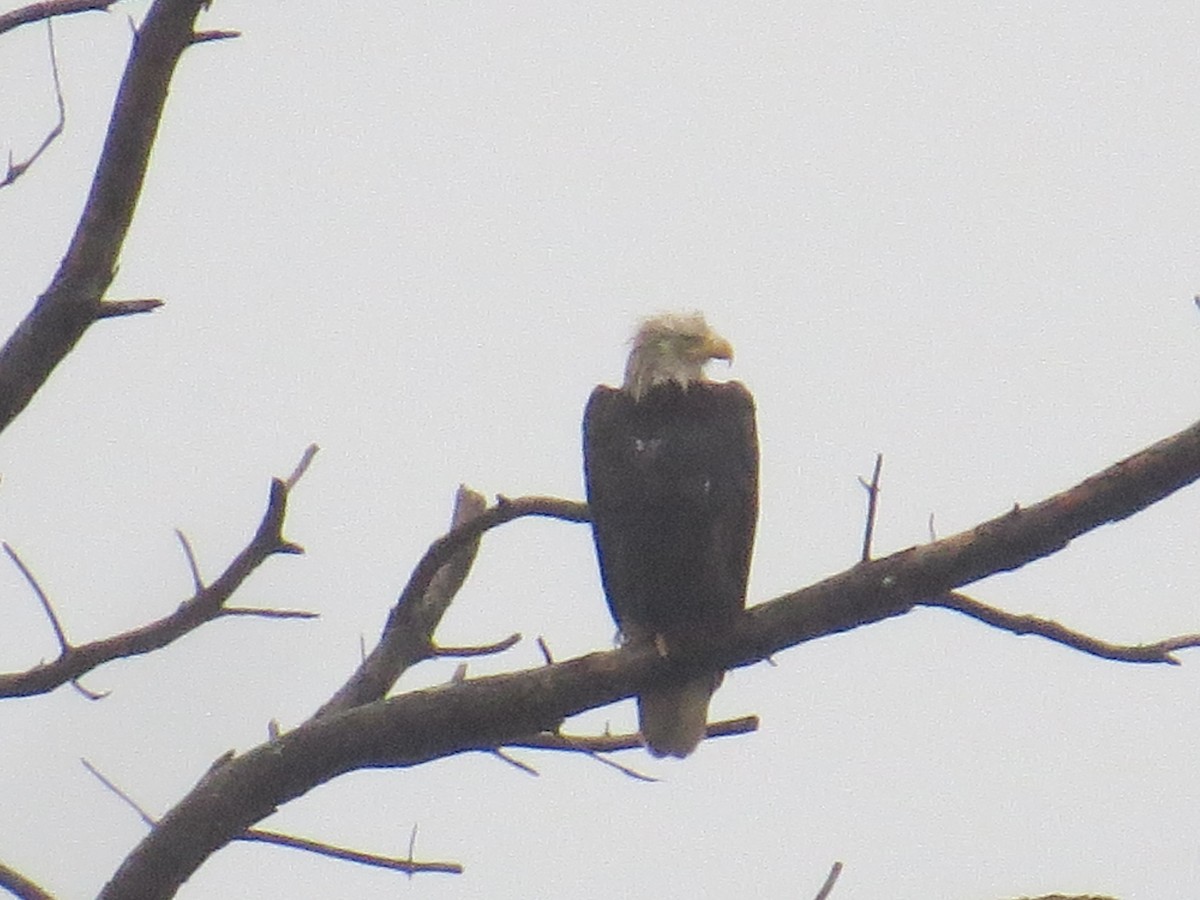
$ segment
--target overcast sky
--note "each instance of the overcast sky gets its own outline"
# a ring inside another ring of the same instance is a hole
[[[79,765],[84,756],[157,815],[179,800],[219,754],[260,744],[273,717],[287,728],[305,719],[349,674],[426,544],[443,531],[460,481],[487,493],[582,496],[578,423],[592,385],[617,380],[637,317],[666,309],[701,309],[738,350],[729,374],[756,393],[762,448],[762,512],[749,592],[755,603],[848,567],[858,555],[865,496],[855,480],[886,454],[876,550],[891,552],[955,530],[1057,491],[1196,420],[1200,361],[1200,105],[1197,12],[1191,3],[701,4],[271,4],[217,0],[201,27],[242,29],[242,39],[190,49],[176,76],[142,200],[109,298],[164,297],[156,314],[97,324],[0,441],[0,534],[39,576],[75,641],[99,638],[166,614],[191,592],[173,527],[185,530],[210,578],[242,547],[262,515],[270,476],[288,474],[310,441],[323,448],[293,496],[286,532],[308,555],[270,560],[237,595],[237,603],[317,610],[317,622],[223,620],[150,657],[108,665],[83,680],[108,698],[91,704],[70,689],[0,705],[0,857],[66,898],[91,897],[145,832],[140,821]],[[404,877],[269,847],[230,846],[204,864],[181,897],[810,897],[840,859],[837,900],[918,900],[1096,892],[1131,900],[1191,900],[1200,881],[1200,650],[1178,668],[1117,665],[936,610],[921,611],[798,648],[726,678],[712,716],[761,715],[759,733],[707,743],[682,764],[628,752],[619,759],[662,781],[645,785],[583,758],[519,752],[539,778],[482,755],[344,777],[283,808],[266,826],[369,851],[405,854],[414,823],[418,858],[462,861],[465,875]],[[1130,643],[1200,630],[1200,491],[1191,487],[1136,518],[1083,537],[1060,555],[972,587],[978,599]],[[0,193],[0,330],[7,335],[47,285],[76,225],[140,4],[56,23],[67,131],[25,179]],[[537,666],[539,634],[560,658],[611,646],[612,634],[586,526],[531,520],[493,531],[439,635],[446,644],[487,643],[519,630],[527,639],[503,656],[471,663],[472,675]],[[27,155],[55,120],[44,27],[0,37],[0,152]],[[0,671],[54,657],[55,639],[18,572],[0,564]],[[633,728],[631,702],[584,715],[574,731]],[[401,687],[446,681],[455,662],[425,663]]]

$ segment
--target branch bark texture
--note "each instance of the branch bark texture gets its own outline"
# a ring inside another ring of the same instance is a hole
[[[628,697],[686,666],[731,668],[752,663],[809,640],[901,614],[921,602],[997,572],[1013,569],[1059,550],[1076,537],[1103,524],[1125,518],[1200,478],[1200,422],[1185,430],[1032,507],[1015,509],[958,535],[857,565],[839,575],[748,609],[730,636],[695,658],[664,660],[652,646],[628,646],[531,670],[452,683],[315,716],[300,727],[242,755],[223,758],[133,851],[101,894],[106,899],[169,897],[207,857],[285,802],[340,774],[361,768],[406,767],[466,751],[487,751],[541,732],[554,732],[565,717]]]

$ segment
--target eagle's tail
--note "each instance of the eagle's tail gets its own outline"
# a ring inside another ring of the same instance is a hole
[[[709,702],[721,680],[721,672],[715,675],[707,674],[680,683],[670,684],[647,691],[638,697],[639,723],[643,741],[651,753],[657,757],[670,756],[681,758],[688,756],[705,736]]]

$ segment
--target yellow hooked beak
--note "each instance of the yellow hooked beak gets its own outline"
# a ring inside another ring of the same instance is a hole
[[[706,338],[701,348],[704,359],[718,359],[733,362],[733,349],[731,344],[724,338],[714,333],[710,333]]]

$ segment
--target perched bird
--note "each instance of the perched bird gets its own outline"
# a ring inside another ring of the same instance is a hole
[[[620,389],[599,385],[590,395],[583,422],[585,475],[595,543],[608,605],[625,641],[655,643],[669,658],[672,647],[703,647],[705,641],[726,631],[743,608],[757,515],[758,450],[753,397],[740,382],[713,382],[704,376],[704,366],[711,359],[733,360],[732,345],[709,328],[702,314],[665,314],[644,320],[634,338]],[[689,676],[646,691],[638,699],[640,729],[647,748],[656,756],[686,757],[705,735],[709,701],[724,673]]]

